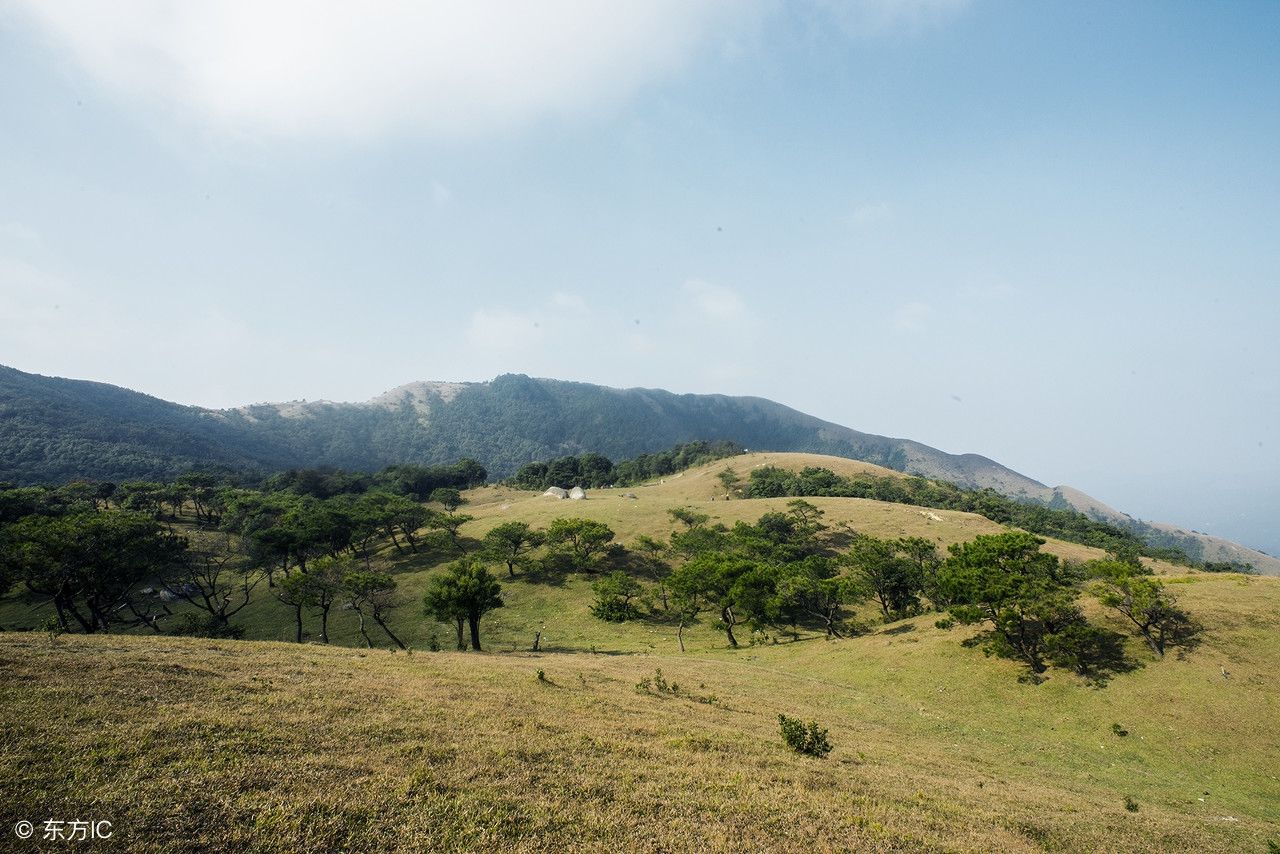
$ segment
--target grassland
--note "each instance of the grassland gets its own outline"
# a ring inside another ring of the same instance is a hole
[[[686,633],[689,653],[677,654],[673,628],[658,621],[608,625],[589,616],[587,580],[539,584],[523,578],[503,584],[507,606],[486,617],[482,630],[491,653],[423,652],[431,632],[447,640],[450,631],[402,607],[394,626],[417,649],[411,654],[356,648],[354,620],[334,615],[334,638],[350,647],[272,643],[289,635],[288,614],[264,596],[246,614],[253,643],[139,636],[61,636],[0,632],[0,849],[24,850],[7,829],[18,819],[101,817],[115,822],[119,851],[439,850],[1134,851],[1266,852],[1280,830],[1280,581],[1155,566],[1207,630],[1199,647],[1155,661],[1136,641],[1129,651],[1140,667],[1099,688],[1057,671],[1041,686],[1018,683],[1018,667],[961,644],[971,630],[937,628],[931,614],[832,642],[804,633],[731,651],[711,623]],[[511,518],[542,525],[560,514],[608,521],[622,540],[669,531],[668,508],[689,504],[724,521],[751,520],[786,501],[726,501],[715,475],[723,461],[644,488],[597,491],[585,502],[558,501],[493,487],[471,492],[469,538]],[[828,522],[879,535],[924,535],[944,545],[1000,528],[982,517],[855,499],[816,499]],[[791,754],[778,739],[777,714],[819,720],[836,748],[825,761]],[[411,604],[445,555],[404,556],[383,550],[375,560],[393,570]],[[772,454],[732,460],[740,475],[757,464],[875,467],[827,458]],[[682,690],[677,696],[635,689],[658,669]],[[1097,555],[1083,546],[1050,542],[1048,549],[1079,560]],[[30,602],[13,601],[0,614],[7,626],[29,614]],[[544,652],[526,652],[535,630],[545,631]]]

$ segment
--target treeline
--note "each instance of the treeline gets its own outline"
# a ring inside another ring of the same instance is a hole
[[[991,652],[1024,663],[1028,681],[1038,682],[1049,666],[1063,668],[1098,683],[1136,666],[1125,651],[1123,634],[1087,621],[1078,599],[1085,592],[1122,617],[1159,658],[1171,646],[1194,646],[1199,627],[1158,580],[1131,555],[1120,553],[1083,565],[1065,562],[1039,549],[1045,541],[1023,530],[984,536],[950,546],[944,557],[926,537],[882,539],[824,525],[822,510],[799,498],[788,503],[786,512],[766,512],[755,523],[737,522],[731,529],[688,507],[669,511],[678,528],[665,543],[642,536],[632,547],[655,582],[645,586],[634,573],[617,569],[595,582],[595,614],[605,620],[660,617],[676,624],[682,651],[684,628],[705,614],[715,620],[732,648],[740,644],[735,631],[750,630],[753,639],[767,632],[794,632],[800,627],[823,630],[829,638],[861,631],[855,615],[868,602],[886,623],[932,611],[943,615],[936,625],[947,630],[958,622],[984,626],[977,640]]]
[[[745,449],[734,441],[704,441],[700,440],[676,445],[668,450],[639,456],[616,463],[596,452],[558,458],[545,462],[532,462],[521,467],[507,483],[522,489],[543,490],[551,486],[597,488],[608,486],[631,486],[717,460],[745,453]]]
[[[234,476],[191,472],[172,482],[74,483],[58,488],[0,486],[0,596],[16,584],[53,605],[55,630],[94,632],[136,627],[220,636],[240,635],[229,619],[245,605],[260,581],[295,612],[301,639],[303,608],[321,608],[321,637],[327,639],[327,613],[340,591],[351,594],[348,604],[363,616],[365,607],[380,626],[394,581],[369,569],[373,546],[386,539],[396,551],[431,549],[460,553],[459,528],[472,517],[455,512],[465,503],[459,490],[484,482],[487,472],[472,460],[445,466],[392,466],[373,476],[332,469],[295,470],[275,475],[255,488],[234,484]],[[191,605],[199,616],[174,614],[174,603]],[[174,528],[177,520],[193,523],[194,528]]]
[[[950,483],[918,477],[865,476],[845,477],[824,468],[808,467],[796,473],[772,465],[753,470],[744,493],[749,497],[857,497],[910,505],[974,513],[1000,523],[1042,535],[1125,554],[1136,554],[1190,566],[1197,564],[1180,549],[1152,545],[1132,531],[1092,519],[1076,510],[1056,509],[1019,501],[989,489],[969,490]]]

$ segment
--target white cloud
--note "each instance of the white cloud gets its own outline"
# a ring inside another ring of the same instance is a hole
[[[37,231],[22,223],[14,221],[0,223],[0,244],[10,244],[26,248],[40,248],[43,244],[42,237]]]
[[[684,283],[684,292],[706,320],[725,324],[745,322],[749,320],[749,314],[745,305],[736,292],[728,287],[711,283],[696,278]]]
[[[815,0],[815,4],[847,35],[858,37],[875,37],[902,31],[913,33],[946,23],[965,10],[971,0]]]
[[[500,309],[479,309],[472,314],[466,333],[467,341],[471,346],[488,350],[515,351],[523,350],[537,345],[543,340],[545,333],[542,323],[537,316]]]
[[[893,212],[888,203],[878,203],[861,205],[855,208],[849,219],[850,226],[858,227],[865,226],[890,219]]]
[[[126,97],[181,112],[225,130],[252,136],[366,138],[392,129],[465,136],[527,123],[548,115],[571,115],[625,96],[678,70],[713,33],[730,40],[735,23],[755,21],[758,4],[723,0],[648,0],[625,3],[567,0],[515,3],[492,0],[367,0],[361,4],[338,0],[225,0],[216,3],[179,0],[57,0],[12,0],[12,8],[40,29],[94,77]]]
[[[932,308],[929,304],[918,301],[913,301],[900,306],[893,315],[894,326],[900,331],[907,332],[919,332],[924,330],[933,312]]]
[[[449,203],[453,197],[452,191],[437,180],[432,180],[430,188],[432,204],[436,207],[443,207]]]
[[[552,295],[551,302],[552,306],[560,311],[579,315],[588,314],[589,310],[583,298],[577,295],[561,291],[557,291]]]

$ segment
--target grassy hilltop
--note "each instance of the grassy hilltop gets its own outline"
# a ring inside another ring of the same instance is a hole
[[[1197,647],[1156,660],[1134,639],[1128,650],[1138,667],[1097,688],[1056,668],[1040,686],[1018,682],[1019,665],[962,644],[975,629],[935,627],[936,613],[883,625],[868,609],[858,636],[829,641],[813,631],[731,651],[710,617],[685,632],[688,653],[679,655],[673,626],[658,620],[608,624],[591,616],[589,579],[551,583],[499,573],[506,605],[483,618],[486,653],[425,652],[432,633],[447,647],[453,629],[418,615],[421,594],[450,554],[399,554],[387,547],[373,561],[393,572],[408,601],[391,622],[413,653],[361,648],[352,616],[334,610],[330,646],[291,644],[292,614],[262,591],[243,614],[250,641],[218,641],[167,636],[0,634],[0,850],[25,850],[7,830],[19,819],[98,817],[114,821],[118,850],[496,850],[1258,851],[1280,841],[1280,580],[1149,563],[1206,629]],[[589,501],[560,501],[498,486],[470,491],[463,537],[478,538],[500,521],[547,522],[570,514],[607,522],[623,543],[671,532],[670,507],[692,506],[729,525],[785,506],[786,499],[726,500],[715,474],[729,464],[745,477],[754,466],[823,466],[844,474],[892,474],[869,464],[800,454],[752,454],[704,466],[644,487],[592,491]],[[860,499],[814,498],[827,523],[878,536],[926,536],[943,546],[1002,529],[982,516]],[[826,726],[835,749],[825,761],[799,756],[780,744],[779,713]],[[19,597],[0,608],[5,627],[44,619]],[[1049,540],[1045,550],[1078,561],[1101,556],[1094,548]],[[1094,604],[1089,619],[1129,632]],[[544,632],[543,652],[527,652],[535,631]]]

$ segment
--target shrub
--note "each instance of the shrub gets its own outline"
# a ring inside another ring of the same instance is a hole
[[[823,759],[832,749],[828,736],[828,730],[819,727],[817,721],[812,721],[807,724],[798,719],[779,714],[778,718],[782,737],[785,744],[800,754]]]
[[[591,608],[593,614],[600,619],[610,622],[623,622],[638,616],[638,611],[632,600],[642,592],[642,585],[622,571],[618,570],[594,582],[591,587],[597,598]]]
[[[1124,806],[1127,811],[1135,813],[1139,811],[1139,805],[1137,801],[1130,796],[1126,796],[1124,802]]]
[[[1129,731],[1123,727],[1118,723],[1113,723],[1111,728],[1113,733],[1118,737],[1126,737],[1129,735]]]
[[[935,627],[942,630],[950,630],[956,626],[956,619],[949,617],[948,617],[935,621]]]
[[[210,615],[202,617],[192,613],[183,613],[173,620],[169,627],[170,634],[204,638],[235,639],[242,639],[245,631],[243,626],[233,626],[225,623]]]

